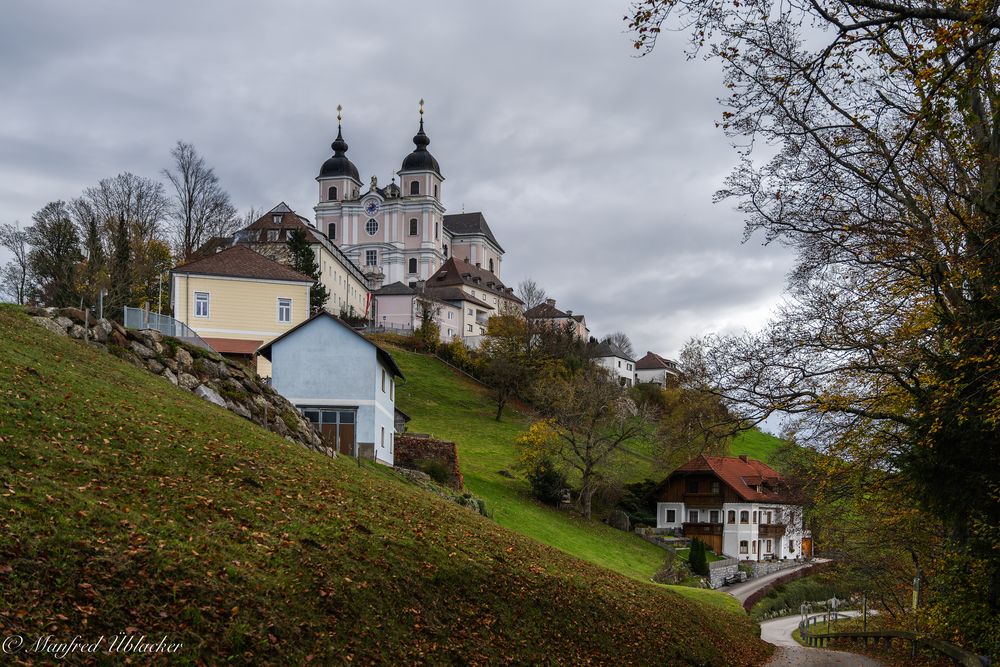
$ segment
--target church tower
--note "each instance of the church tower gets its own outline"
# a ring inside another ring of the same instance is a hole
[[[319,185],[319,203],[333,203],[345,200],[357,199],[362,185],[357,168],[346,155],[348,145],[342,135],[342,106],[337,106],[338,134],[331,146],[335,154],[324,162],[316,179]],[[336,243],[337,236],[336,221],[332,221],[333,227],[326,225],[320,225],[320,221],[317,217],[317,224],[322,232]]]

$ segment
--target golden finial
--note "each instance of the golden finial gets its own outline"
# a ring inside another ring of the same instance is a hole
[[[419,102],[419,112],[422,117],[424,114],[424,105],[425,103],[423,98],[421,98]]]

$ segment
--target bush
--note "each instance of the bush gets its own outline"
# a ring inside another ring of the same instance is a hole
[[[554,465],[550,458],[542,458],[532,468],[527,471],[527,478],[531,486],[533,497],[549,505],[557,506],[561,500],[563,491],[567,486],[566,475]]]
[[[647,479],[642,481],[625,485],[620,499],[617,506],[628,515],[633,524],[641,524],[656,525],[656,501],[651,494],[659,484],[653,480]]]
[[[706,551],[706,546],[704,542],[699,539],[693,538],[691,544],[688,561],[692,571],[696,574],[702,576],[709,576],[709,566]]]
[[[441,485],[450,485],[452,480],[452,473],[448,465],[439,460],[427,460],[418,462],[418,469],[430,476],[433,481]]]

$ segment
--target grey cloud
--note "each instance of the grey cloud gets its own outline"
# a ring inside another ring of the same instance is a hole
[[[364,180],[373,173],[386,182],[412,147],[418,98],[427,99],[427,129],[446,178],[444,200],[450,211],[483,210],[507,252],[502,277],[511,284],[531,275],[566,307],[586,314],[595,335],[621,329],[631,333],[637,348],[674,354],[689,336],[759,324],[780,293],[790,257],[785,249],[742,242],[742,222],[732,205],[710,203],[736,156],[715,125],[722,76],[716,64],[684,58],[684,35],[667,34],[651,57],[636,59],[621,19],[628,3],[506,2],[347,3],[306,0],[285,3],[191,2],[150,4],[113,1],[80,3],[28,0],[6,4],[0,35],[0,221],[27,220],[50,199],[72,197],[100,178],[125,170],[153,177],[167,164],[169,148],[178,139],[191,140],[210,161],[240,206],[268,206],[282,199],[309,217],[318,192],[314,179],[336,133],[335,106],[345,105],[345,135]]]

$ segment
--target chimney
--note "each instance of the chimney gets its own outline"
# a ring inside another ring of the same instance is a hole
[[[571,310],[567,310],[566,313],[568,316],[572,316],[573,315],[573,311]]]
[[[748,463],[748,456],[744,454],[745,455],[739,455],[739,459],[745,463]]]
[[[547,298],[545,301],[546,304],[552,307],[555,307],[556,301],[554,298]]]

